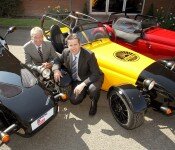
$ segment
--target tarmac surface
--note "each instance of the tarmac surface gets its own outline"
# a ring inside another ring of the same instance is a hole
[[[97,114],[93,117],[88,116],[88,113],[90,105],[90,99],[87,97],[80,105],[74,106],[69,103],[71,102],[60,103],[60,111],[56,117],[46,126],[40,131],[36,134],[30,138],[24,138],[14,134],[11,137],[11,141],[7,145],[5,144],[0,147],[0,150],[67,150],[118,150],[147,150],[145,149],[154,150],[175,150],[175,116],[168,117],[160,113],[155,111],[150,108],[147,112],[145,116],[145,120],[144,124],[140,127],[133,130],[126,130],[118,125],[118,124],[114,119],[110,111],[108,103],[106,96],[106,92],[102,91],[100,99],[98,105],[98,109]],[[29,29],[19,29],[7,36],[7,42],[9,45],[10,51],[20,60],[24,63],[24,53],[22,47],[29,39]],[[6,29],[0,29],[0,35],[4,35]]]

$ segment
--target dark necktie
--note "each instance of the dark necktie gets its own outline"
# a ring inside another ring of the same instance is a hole
[[[38,47],[38,52],[41,58],[41,59],[43,63],[43,53],[42,55],[41,47]]]
[[[77,79],[78,72],[77,74],[77,57],[75,56],[73,61],[72,62],[72,69],[71,67],[72,77],[74,81]]]

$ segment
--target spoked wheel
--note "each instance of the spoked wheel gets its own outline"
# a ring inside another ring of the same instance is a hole
[[[112,113],[115,119],[120,125],[126,129],[133,129],[137,127],[138,127],[143,124],[144,120],[144,112],[134,113],[131,110],[128,105],[126,101],[118,92],[119,91],[114,90],[110,93],[109,100],[109,105]]]

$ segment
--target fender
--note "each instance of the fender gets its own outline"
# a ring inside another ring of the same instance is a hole
[[[144,97],[143,96],[135,86],[131,84],[125,84],[127,85],[114,86],[110,87],[109,92],[108,90],[107,96],[109,99],[109,96],[112,90],[114,90],[119,93],[122,98],[125,99],[130,109],[135,113],[143,111],[146,109],[147,109],[147,104]]]

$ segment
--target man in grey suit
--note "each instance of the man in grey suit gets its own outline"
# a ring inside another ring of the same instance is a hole
[[[84,49],[80,47],[80,40],[77,36],[76,34],[69,34],[66,40],[68,48],[64,49],[62,53],[54,62],[52,69],[54,71],[54,75],[55,81],[57,81],[61,80],[62,75],[60,71],[61,64],[62,65],[64,65],[68,70],[68,71],[71,75],[73,80],[72,85],[73,89],[71,94],[69,98],[71,103],[75,105],[81,103],[85,97],[88,91],[89,96],[91,100],[91,105],[89,113],[92,116],[96,114],[97,108],[97,103],[99,99],[100,95],[100,90],[104,79],[104,75],[100,69],[97,62],[96,58],[93,52]]]
[[[43,38],[43,30],[39,27],[33,27],[30,32],[31,40],[28,42],[23,46],[25,54],[25,64],[29,65],[28,66],[28,67],[33,68],[39,66],[41,66],[45,68],[51,68],[53,63],[52,61],[58,56],[54,49],[52,45],[49,41],[44,41]]]

